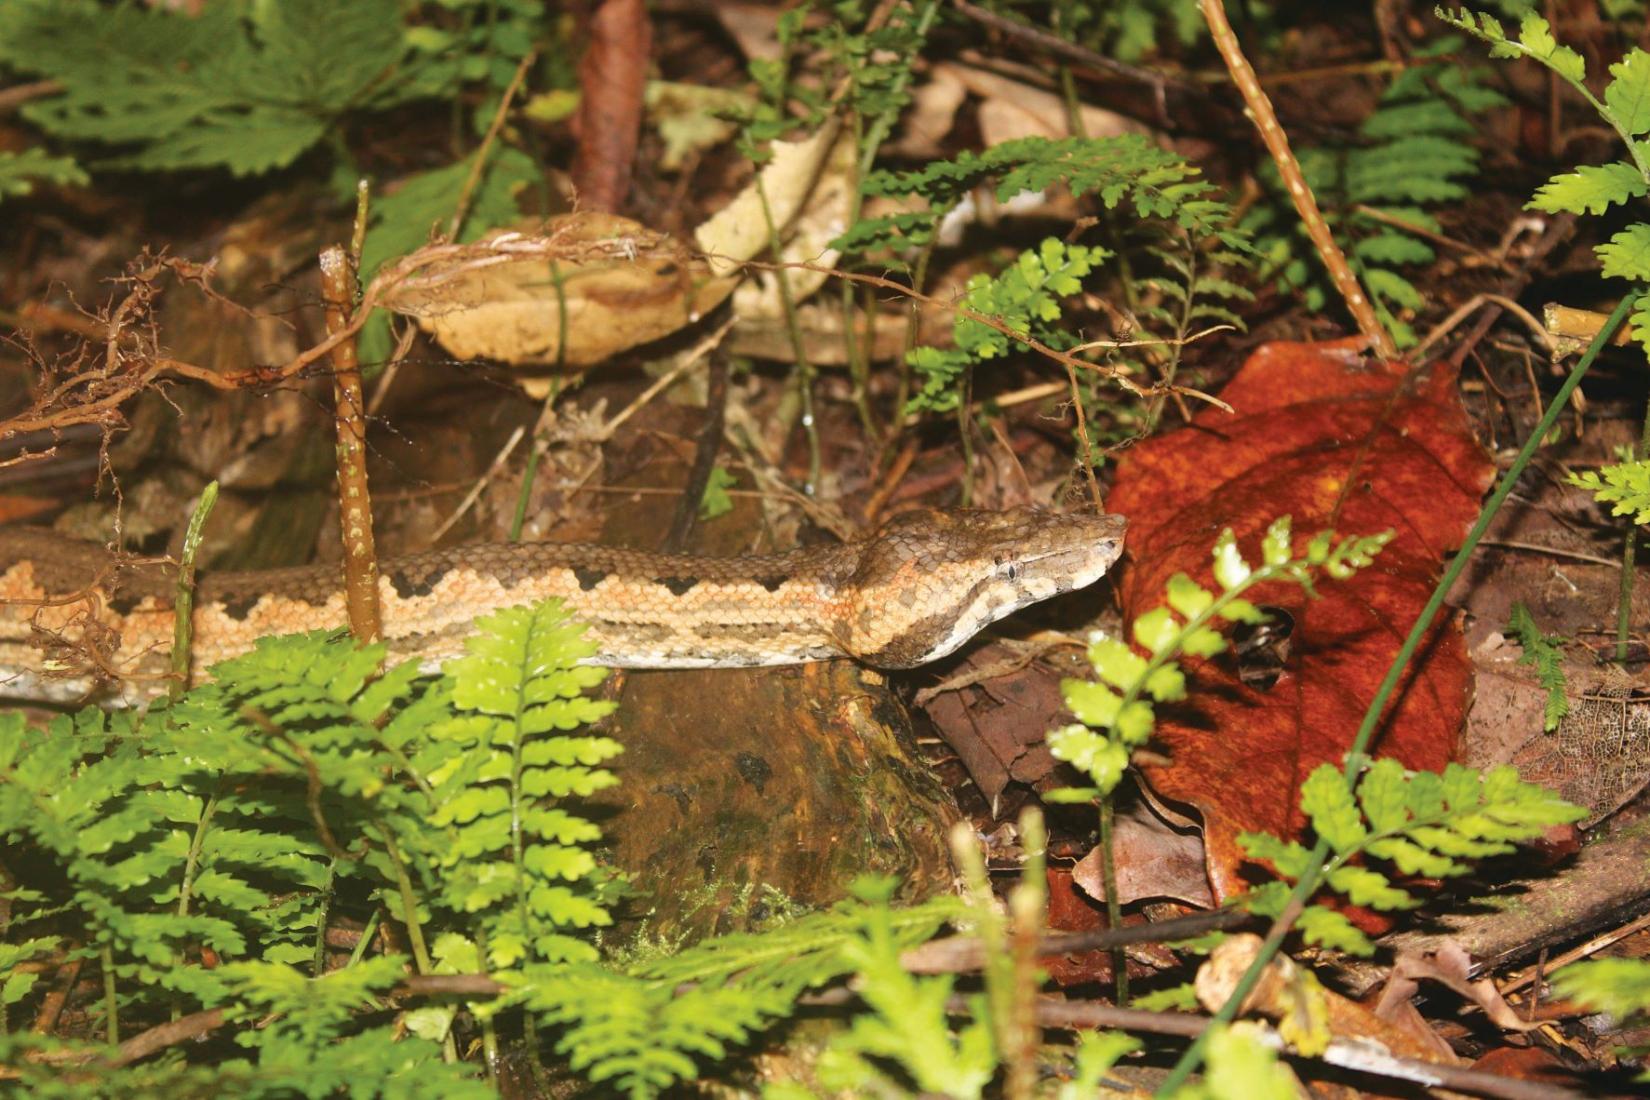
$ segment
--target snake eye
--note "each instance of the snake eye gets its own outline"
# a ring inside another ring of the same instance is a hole
[[[1020,578],[1021,568],[1020,563],[1013,561],[1009,561],[1000,566],[1001,575],[1008,581],[1016,581]]]

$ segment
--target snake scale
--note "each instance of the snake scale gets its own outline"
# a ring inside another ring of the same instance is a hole
[[[910,668],[948,655],[988,624],[1033,603],[1089,585],[1102,576],[1121,553],[1125,524],[1119,516],[1012,511],[924,510],[900,514],[855,541],[764,556],[718,558],[662,555],[583,544],[529,543],[466,546],[385,560],[379,580],[386,642],[392,659],[416,658],[430,668],[459,653],[477,618],[499,608],[558,596],[588,627],[599,648],[591,663],[630,668],[754,667],[847,657],[885,669]],[[100,546],[33,528],[0,529],[0,696],[66,702],[102,695],[134,701],[163,692],[173,629],[176,566],[166,560],[119,558]],[[199,669],[249,650],[260,635],[343,627],[347,618],[339,566],[315,566],[255,572],[203,574],[196,587],[192,658]]]

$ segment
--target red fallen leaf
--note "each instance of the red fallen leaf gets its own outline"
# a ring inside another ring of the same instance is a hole
[[[1207,866],[1215,895],[1223,899],[1245,889],[1236,835],[1246,829],[1296,838],[1306,826],[1297,806],[1300,783],[1321,762],[1339,765],[1376,687],[1433,589],[1444,556],[1464,538],[1494,471],[1473,438],[1455,392],[1455,373],[1440,364],[1421,372],[1358,358],[1351,341],[1322,344],[1273,343],[1258,349],[1221,395],[1238,413],[1205,410],[1185,429],[1148,441],[1123,455],[1108,507],[1129,517],[1130,531],[1119,596],[1129,620],[1162,603],[1165,582],[1183,571],[1213,591],[1209,551],[1222,528],[1231,527],[1245,556],[1256,561],[1261,535],[1275,516],[1290,514],[1300,536],[1329,527],[1344,535],[1397,532],[1372,566],[1347,581],[1322,581],[1315,601],[1291,584],[1260,585],[1249,596],[1255,603],[1281,609],[1294,621],[1281,677],[1265,689],[1243,683],[1229,657],[1185,662],[1191,696],[1184,706],[1161,712],[1156,736],[1171,750],[1169,764],[1145,764],[1142,774],[1158,796],[1198,809],[1204,821]],[[1434,626],[1375,734],[1373,755],[1394,757],[1410,768],[1439,770],[1453,757],[1469,694],[1470,668],[1458,627],[1447,621]]]

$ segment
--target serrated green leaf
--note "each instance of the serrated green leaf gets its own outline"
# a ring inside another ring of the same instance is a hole
[[[1636,136],[1650,131],[1650,53],[1636,47],[1629,51],[1623,59],[1611,65],[1609,70],[1613,80],[1605,88],[1603,100],[1606,108],[1618,126],[1627,134]]]
[[[1355,904],[1383,911],[1413,908],[1421,903],[1404,891],[1393,886],[1385,876],[1368,866],[1344,865],[1329,872],[1327,882],[1332,888],[1346,896]]]
[[[1574,172],[1556,175],[1536,191],[1526,208],[1550,212],[1601,214],[1610,206],[1623,203],[1632,198],[1644,196],[1650,188],[1641,173],[1630,163],[1619,161],[1604,165],[1586,165],[1578,167]]]
[[[1650,280],[1650,224],[1636,223],[1614,234],[1608,242],[1597,247],[1596,251],[1601,263],[1603,274],[1609,277],[1618,277],[1640,282]]]
[[[1585,78],[1585,64],[1582,56],[1569,47],[1559,45],[1551,32],[1550,26],[1545,19],[1533,13],[1526,13],[1521,20],[1519,43],[1530,56],[1545,63],[1561,76],[1573,83],[1580,84]]]
[[[1296,925],[1305,943],[1361,957],[1368,957],[1374,954],[1374,944],[1341,913],[1320,905],[1309,905],[1302,912]]]
[[[1302,784],[1300,799],[1301,809],[1308,817],[1317,833],[1335,852],[1343,854],[1353,851],[1367,836],[1361,816],[1341,772],[1330,764],[1320,764]]]

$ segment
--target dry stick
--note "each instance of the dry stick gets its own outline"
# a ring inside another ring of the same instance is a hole
[[[354,340],[340,340],[333,349],[336,451],[347,607],[351,631],[358,643],[376,643],[382,636],[377,563],[365,459],[365,437],[364,398]],[[343,248],[334,245],[321,252],[320,263],[328,332],[334,336],[348,327],[356,289],[354,274]]]
[[[446,234],[449,241],[457,238],[467,215],[472,198],[482,176],[490,149],[505,122],[510,107],[537,55],[537,50],[533,49],[521,60],[502,98],[486,133],[476,151],[474,160],[458,198]]]
[[[1246,58],[1225,15],[1222,0],[1199,0],[1199,5],[1219,51],[1278,170],[1312,242],[1358,326],[1378,355],[1384,359],[1396,359],[1399,352],[1379,319],[1326,224],[1266,94]]]

